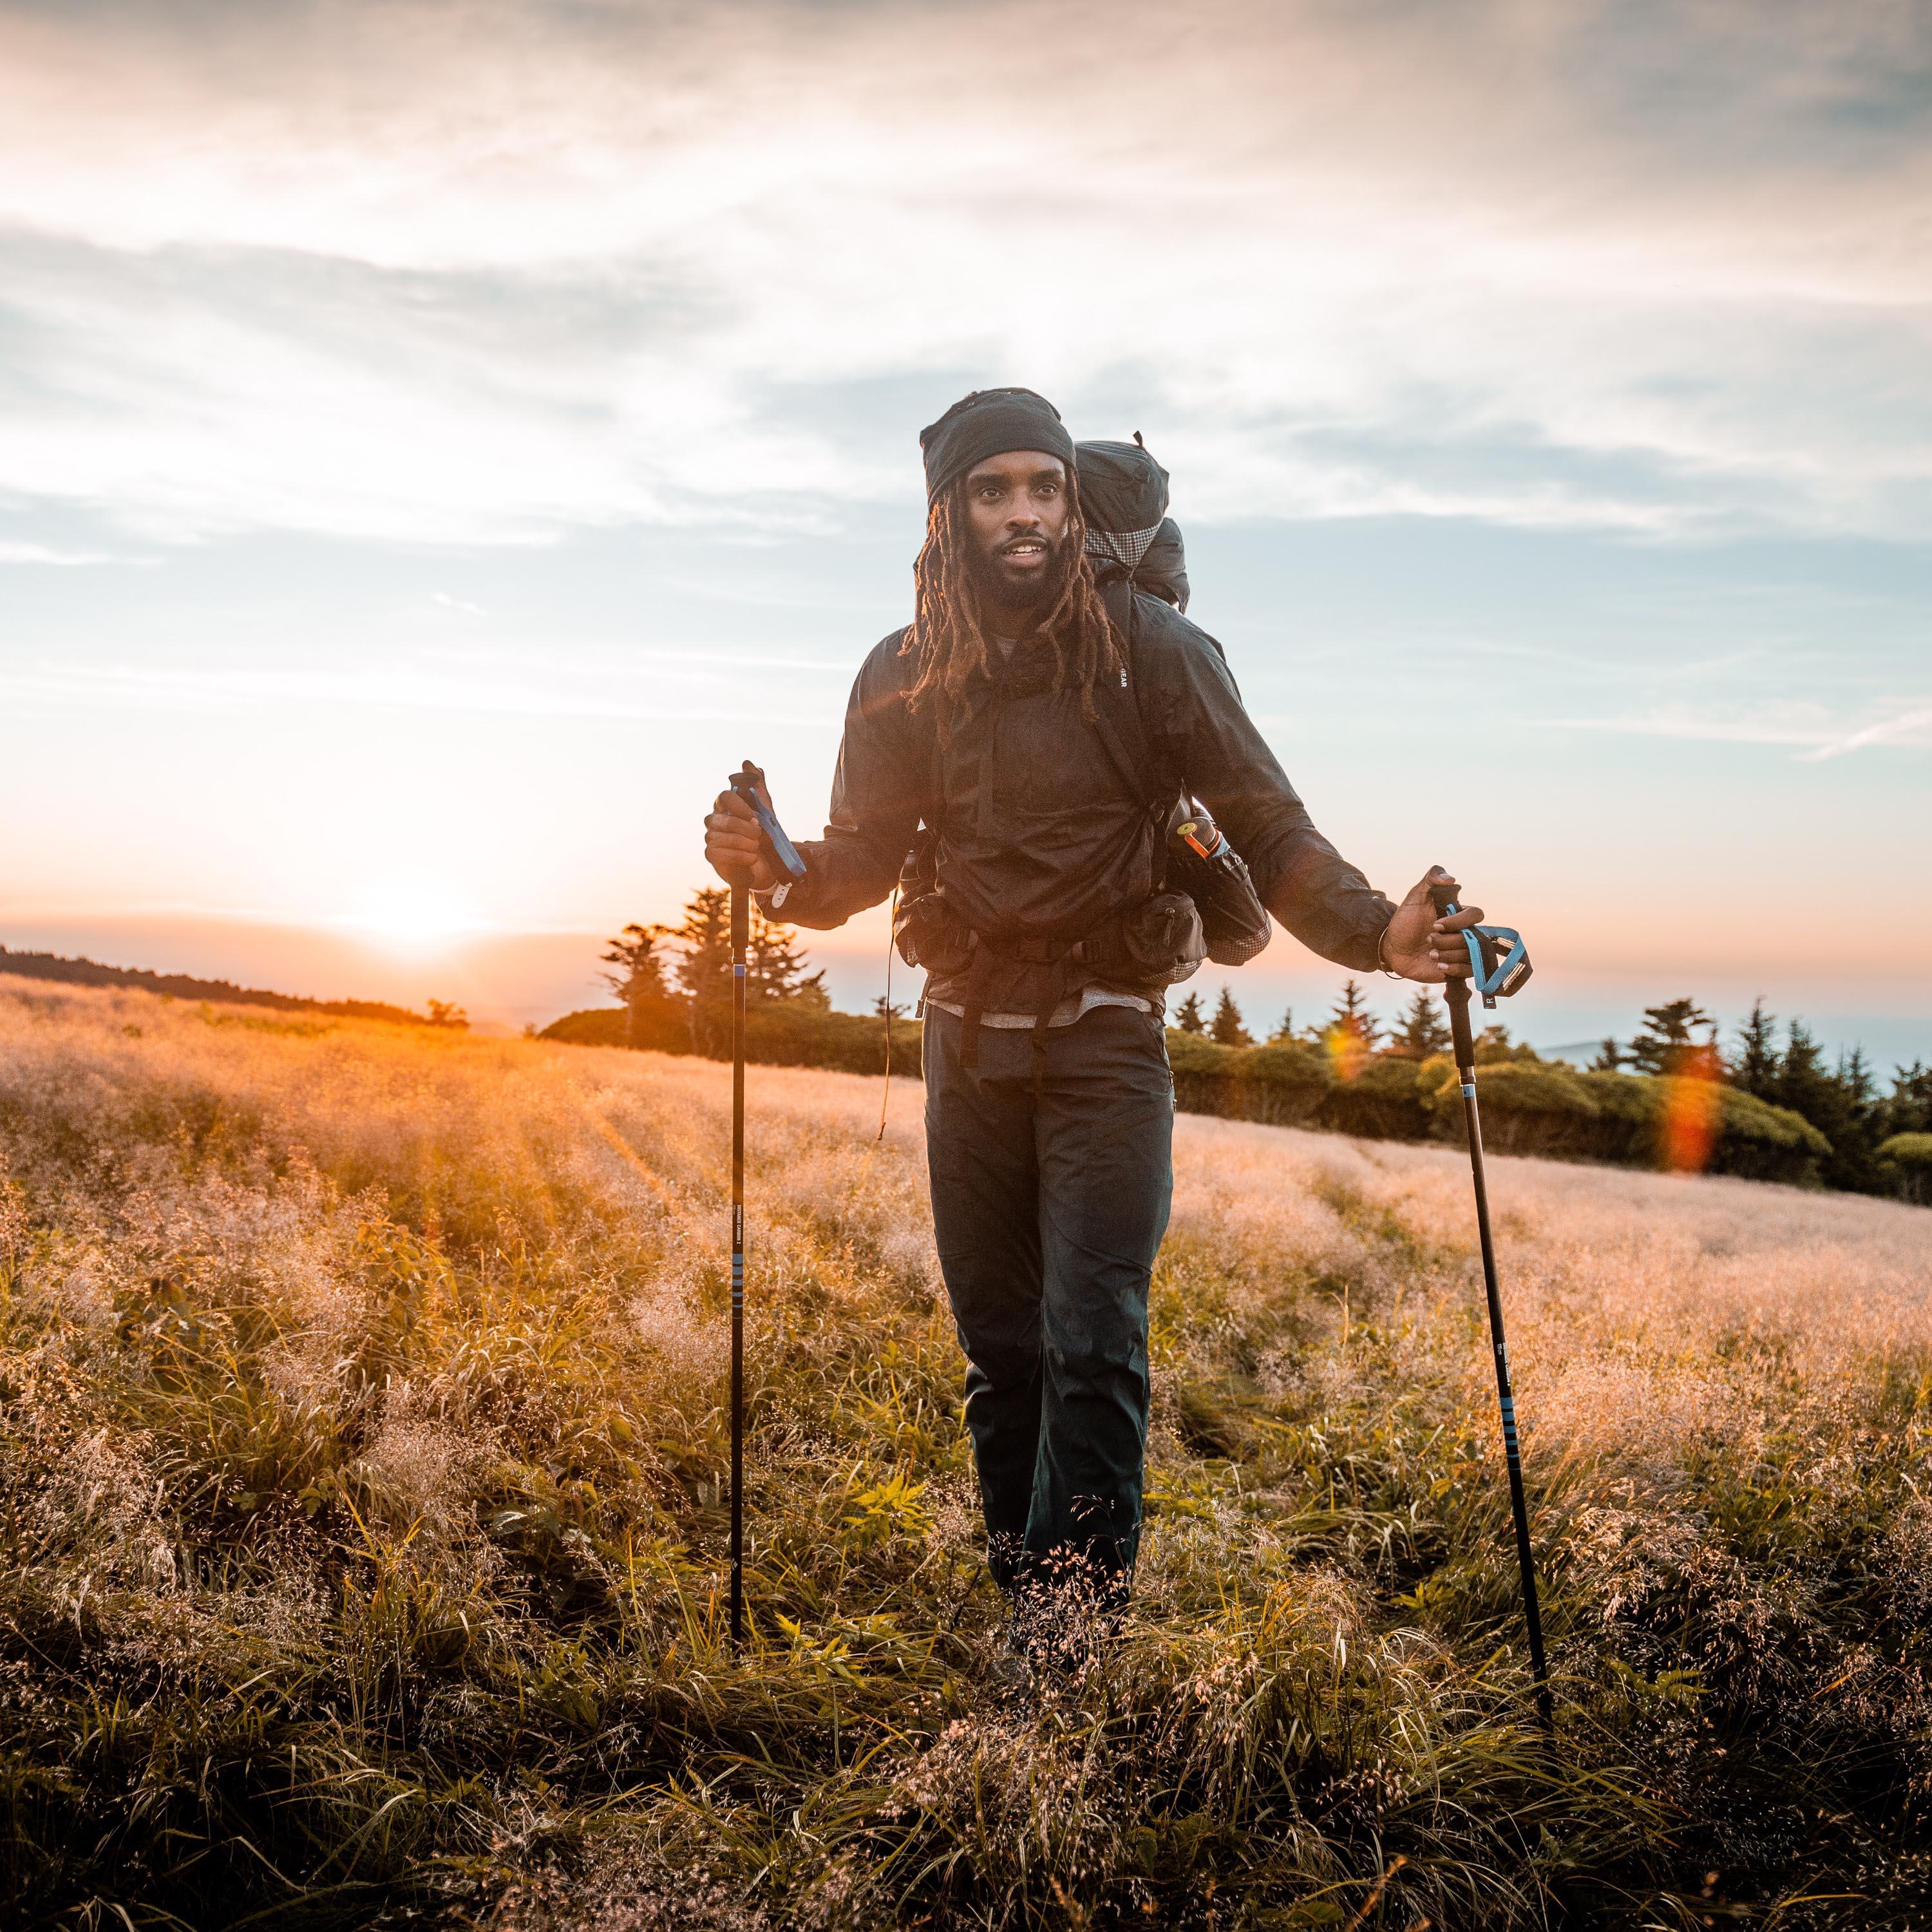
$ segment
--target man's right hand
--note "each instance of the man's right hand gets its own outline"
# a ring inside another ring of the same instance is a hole
[[[734,790],[728,788],[719,794],[706,820],[705,853],[708,861],[728,885],[748,884],[753,890],[766,890],[778,884],[778,874],[766,855],[764,836],[751,805]]]

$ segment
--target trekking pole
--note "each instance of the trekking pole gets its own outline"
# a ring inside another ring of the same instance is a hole
[[[749,915],[749,881],[736,880],[730,886],[733,1096],[731,1183],[731,1295],[730,1609],[730,1643],[734,1656],[741,1652],[743,1642],[743,1323],[745,1290],[744,1187],[746,1030]],[[730,775],[730,787],[751,804],[772,856],[794,880],[803,877],[806,868],[763,796],[764,774],[747,760],[741,772]]]
[[[1553,1706],[1548,1681],[1528,1510],[1521,1465],[1512,1384],[1488,1204],[1469,1013],[1471,981],[1452,976],[1444,986],[1465,1114],[1510,1491],[1538,1714],[1544,1730],[1554,1736]],[[1486,1006],[1493,1007],[1497,994],[1512,994],[1530,976],[1531,968],[1520,935],[1508,928],[1480,927],[1466,932],[1476,989],[1482,993]],[[1447,886],[1432,889],[1432,898],[1438,915],[1447,916],[1459,910]],[[1498,957],[1498,942],[1505,938],[1513,943],[1508,957]]]
[[[742,1495],[744,1244],[745,1035],[746,1006],[746,956],[748,943],[749,896],[746,884],[734,883],[731,889],[733,1123],[731,1190],[731,1358],[730,1382],[731,1490],[730,1540],[730,1642],[734,1656],[742,1649],[743,1629]]]

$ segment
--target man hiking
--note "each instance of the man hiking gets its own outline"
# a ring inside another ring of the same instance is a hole
[[[965,1408],[986,1518],[989,1568],[1013,1601],[1016,1648],[1038,1660],[1079,1619],[1065,1610],[1112,1610],[1124,1604],[1138,1546],[1148,1401],[1148,1288],[1171,1204],[1173,1090],[1166,1051],[1162,990],[1200,963],[1201,925],[1191,902],[1167,890],[1167,814],[1148,805],[1166,772],[1202,801],[1246,864],[1261,901],[1306,946],[1340,965],[1435,983],[1468,969],[1461,931],[1480,910],[1438,920],[1429,899],[1434,869],[1396,906],[1323,838],[1246,712],[1217,644],[1171,605],[1125,583],[1102,591],[1088,553],[1073,443],[1053,406],[1028,389],[971,394],[922,434],[929,520],[915,571],[915,620],[871,650],[850,698],[824,839],[800,843],[806,876],[780,885],[747,802],[728,789],[706,818],[707,859],[727,880],[749,883],[783,920],[828,928],[885,898],[908,866],[901,949],[927,969],[923,1074],[932,1202],[938,1256],[968,1364]]]

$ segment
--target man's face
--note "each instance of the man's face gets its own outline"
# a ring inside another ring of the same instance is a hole
[[[1067,530],[1069,509],[1066,470],[1061,460],[1040,452],[1012,452],[983,459],[968,472],[964,484],[972,548],[982,591],[994,606],[1023,611],[1046,601],[1060,582],[1058,564]]]

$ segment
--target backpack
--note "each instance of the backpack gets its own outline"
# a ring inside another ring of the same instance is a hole
[[[1117,689],[1099,692],[1099,734],[1114,764],[1162,829],[1166,854],[1166,884],[1189,895],[1200,910],[1208,958],[1224,967],[1244,964],[1267,946],[1273,929],[1243,861],[1194,804],[1187,776],[1173,769],[1158,734],[1148,730],[1132,668],[1138,622],[1132,592],[1146,590],[1184,613],[1190,593],[1181,534],[1167,512],[1168,474],[1146,448],[1138,430],[1132,443],[1096,441],[1076,446],[1079,499],[1098,585],[1115,627],[1127,647],[1125,702]]]

